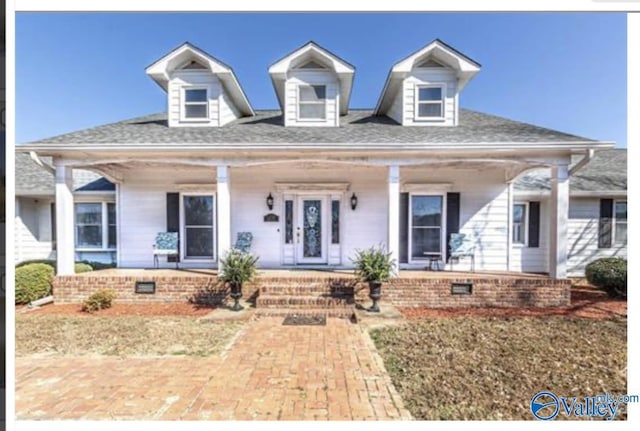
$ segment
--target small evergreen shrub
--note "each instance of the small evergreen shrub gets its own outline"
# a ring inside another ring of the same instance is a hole
[[[76,263],[75,266],[75,272],[76,274],[93,271],[93,267],[85,263]]]
[[[116,295],[114,291],[107,289],[101,289],[92,294],[83,302],[82,307],[82,311],[90,313],[100,310],[110,308],[114,299],[115,299]]]
[[[585,269],[585,274],[587,279],[590,284],[606,291],[610,297],[627,297],[627,260],[616,257],[598,259],[588,264]]]
[[[45,297],[51,293],[54,270],[51,266],[44,263],[34,263],[22,266],[16,269],[15,276],[15,304],[26,304],[41,298]]]
[[[95,271],[106,269],[113,268],[117,267],[115,263],[105,263],[94,261],[90,261],[84,260],[77,263],[82,263],[88,265],[94,269],[92,270],[97,270]]]
[[[55,271],[56,266],[56,262],[55,260],[47,259],[34,259],[32,260],[27,260],[20,262],[16,264],[16,268],[19,268],[28,265],[37,263],[40,264],[44,264],[48,265],[54,269]]]

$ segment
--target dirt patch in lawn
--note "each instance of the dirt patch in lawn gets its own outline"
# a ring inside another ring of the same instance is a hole
[[[502,419],[535,420],[530,411],[530,399],[540,391],[549,390],[558,396],[575,397],[595,396],[603,393],[622,394],[627,393],[626,319],[612,320],[571,319],[562,317],[532,318],[494,318],[459,317],[447,319],[429,319],[409,321],[402,326],[373,330],[371,334],[394,384],[414,418],[421,420],[498,420]],[[622,406],[615,419],[626,419],[626,407]],[[561,412],[556,419],[568,419]]]
[[[52,304],[28,311],[24,307],[16,310],[17,313],[23,311],[35,315],[62,315],[83,317],[102,316],[202,316],[211,312],[215,308],[211,307],[204,307],[184,302],[186,303],[154,304],[155,303],[144,304],[124,304],[114,303],[112,307],[107,309],[97,311],[93,313],[88,313],[81,310],[82,304]]]
[[[527,317],[556,316],[575,317],[601,320],[623,318],[627,317],[627,301],[609,298],[605,293],[584,283],[573,285],[571,292],[571,305],[567,307],[523,308],[518,307],[508,308],[474,307],[444,308],[440,309],[428,308],[416,308],[402,307],[398,308],[401,313],[409,319],[448,317]]]
[[[219,353],[243,325],[231,322],[217,323],[181,316],[117,316],[91,315],[87,317],[49,314],[41,315],[26,313],[16,315],[16,356],[39,354],[46,355],[71,355],[75,356],[92,355],[139,356],[160,355],[188,355],[205,356]]]

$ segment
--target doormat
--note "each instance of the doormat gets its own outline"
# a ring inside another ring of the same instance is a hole
[[[286,316],[283,322],[283,325],[288,326],[326,326],[326,315],[299,315],[291,314]]]

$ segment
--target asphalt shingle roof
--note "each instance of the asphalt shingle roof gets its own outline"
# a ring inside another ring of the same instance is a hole
[[[38,141],[28,144],[63,146],[75,144],[86,146],[107,147],[111,145],[144,144],[196,144],[215,148],[216,144],[242,143],[271,144],[303,143],[352,144],[360,143],[401,144],[411,143],[426,144],[459,143],[562,142],[596,142],[589,139],[492,115],[461,109],[458,127],[402,127],[388,117],[372,115],[373,110],[352,110],[340,119],[341,127],[284,127],[281,111],[258,111],[256,116],[242,118],[222,127],[168,127],[165,113],[145,116],[83,130]]]
[[[596,151],[591,161],[576,172],[570,179],[570,191],[577,192],[627,192],[627,149],[609,149]],[[550,174],[548,169],[541,169],[529,173],[518,179],[514,184],[514,189],[521,191],[531,191],[550,190]]]
[[[55,194],[54,181],[54,175],[37,165],[27,153],[15,153],[15,196],[52,196]],[[94,173],[83,170],[81,174],[74,175],[74,187],[76,191],[111,191],[115,190],[115,185],[107,180]],[[44,163],[51,165],[52,161],[51,157],[40,157]]]

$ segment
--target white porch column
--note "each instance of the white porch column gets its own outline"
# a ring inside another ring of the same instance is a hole
[[[221,268],[220,260],[231,247],[231,219],[230,196],[230,191],[229,168],[223,165],[217,167],[217,252],[218,268]]]
[[[389,166],[388,177],[388,233],[387,250],[391,253],[391,257],[396,263],[396,276],[399,268],[399,225],[400,219],[399,215],[400,209],[400,169],[398,165]]]
[[[507,270],[512,272],[513,268],[513,231],[512,227],[513,221],[513,210],[514,200],[513,181],[508,181],[508,202],[507,225]]]
[[[73,185],[72,168],[61,165],[55,165],[55,199],[56,221],[56,251],[57,275],[71,275],[75,273],[74,265],[75,261],[74,218]]]
[[[569,177],[567,164],[561,164],[551,168],[551,188],[550,211],[550,236],[549,259],[549,273],[552,278],[557,279],[562,279],[567,278],[567,243],[569,200]]]

